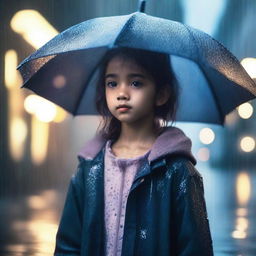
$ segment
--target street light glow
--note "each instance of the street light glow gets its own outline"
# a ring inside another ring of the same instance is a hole
[[[24,101],[24,107],[27,112],[31,114],[34,114],[38,119],[39,120],[43,122],[50,122],[52,121],[58,123],[62,122],[67,116],[66,112],[61,108],[53,103],[49,101],[44,98],[34,94],[27,96],[25,100]]]
[[[56,111],[57,111],[55,116],[53,122],[57,123],[61,123],[62,122],[67,118],[67,114],[65,110],[64,110],[60,107],[57,105],[56,106]]]
[[[10,139],[10,149],[12,157],[17,161],[21,160],[23,156],[24,152],[24,144],[27,137],[28,131],[27,125],[23,119],[18,117],[12,117],[10,121],[10,129],[9,133]]]
[[[5,85],[7,89],[15,88],[19,88],[17,87],[22,84],[22,80],[20,75],[17,71],[16,68],[18,64],[18,58],[17,53],[15,50],[11,49],[5,53],[5,68],[4,73]]]
[[[41,15],[38,11],[34,10],[26,9],[28,10],[23,10],[19,11],[15,14],[11,20],[10,25],[13,30],[17,33],[21,35],[24,39],[36,49],[40,48],[42,46],[51,39],[58,34],[58,31]]]
[[[35,114],[35,115],[40,121],[45,122],[52,122],[56,115],[56,106],[51,102],[37,95],[30,95],[28,96],[27,96],[24,102],[24,107],[27,112],[31,114]]]
[[[31,154],[31,158],[34,164],[38,165],[42,164],[45,160],[47,155],[47,151],[49,139],[49,124],[45,122],[41,122],[41,121],[37,119],[35,115],[32,115],[31,140],[30,148]]]
[[[57,112],[55,104],[37,95],[28,95],[24,102],[24,107],[27,112],[31,114],[35,114],[35,115],[38,119],[39,120],[43,122],[48,122],[46,123],[53,121],[56,115],[56,111]]]

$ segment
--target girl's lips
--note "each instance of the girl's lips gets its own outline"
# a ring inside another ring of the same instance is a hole
[[[127,107],[122,107],[118,108],[118,111],[123,112],[125,112],[129,110],[131,108]]]
[[[128,111],[131,107],[131,106],[124,104],[119,104],[121,105],[117,106],[117,110],[121,112],[123,112]]]

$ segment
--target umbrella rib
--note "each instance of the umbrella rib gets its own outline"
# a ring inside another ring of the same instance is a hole
[[[214,99],[214,101],[218,110],[220,118],[221,124],[223,124],[225,115],[224,115],[220,105],[218,102],[220,101],[217,100],[217,96],[214,90],[213,89],[212,83],[210,81],[207,75],[204,71],[200,66],[199,64],[199,66],[204,75],[206,79],[212,94]]]
[[[198,65],[200,69],[203,73],[207,81],[212,94],[214,99],[214,101],[219,112],[220,118],[221,123],[223,124],[224,119],[224,115],[222,111],[219,103],[218,102],[216,94],[213,89],[212,85],[206,73],[201,67],[198,60],[197,61]],[[199,56],[199,51],[198,44],[197,46],[196,40],[193,34],[190,30],[188,26],[184,24],[183,24],[186,29],[191,37],[193,41],[195,46],[196,46],[197,52],[196,56]]]
[[[124,25],[120,31],[117,35],[114,41],[113,42],[111,49],[114,45],[115,47],[115,44],[118,39],[122,33],[130,23],[132,19],[136,13],[134,13],[131,15],[130,16],[126,21]]]

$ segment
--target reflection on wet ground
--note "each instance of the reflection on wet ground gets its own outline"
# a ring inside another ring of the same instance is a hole
[[[231,170],[204,169],[202,173],[204,180],[206,201],[211,230],[213,239],[215,255],[220,256],[256,256],[256,246],[255,242],[256,232],[256,221],[255,217],[256,213],[256,191],[255,187],[256,179],[256,175],[255,170],[248,171],[244,170],[237,171]]]
[[[251,256],[256,255],[256,247],[255,243],[256,231],[256,185],[256,175],[253,171],[247,172],[246,170],[238,171],[231,171],[215,170],[202,167],[197,168],[204,178],[205,195],[211,231],[213,239],[214,251],[216,256]],[[55,237],[60,216],[65,198],[65,192],[60,192],[53,190],[46,190],[34,195],[26,196],[18,198],[0,199],[0,256],[44,256],[53,255],[55,244]]]
[[[26,256],[53,255],[56,232],[60,214],[64,199],[62,194],[52,190],[46,190],[36,195],[27,196],[22,198],[0,200],[0,255],[7,256]]]

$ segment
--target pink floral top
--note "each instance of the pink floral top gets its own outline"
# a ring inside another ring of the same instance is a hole
[[[106,240],[106,256],[121,256],[123,235],[125,216],[126,204],[129,192],[135,176],[140,166],[147,157],[150,151],[143,155],[135,158],[131,158],[127,159],[121,158],[116,157],[112,151],[111,146],[111,142],[109,139],[106,144],[104,163],[105,167],[104,174],[105,212]]]

